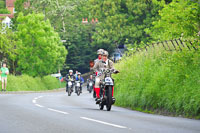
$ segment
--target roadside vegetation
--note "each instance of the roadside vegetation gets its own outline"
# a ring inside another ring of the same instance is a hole
[[[49,76],[45,76],[41,78],[40,77],[36,77],[34,78],[30,76],[26,75],[17,76],[9,75],[8,78],[8,82],[7,91],[38,91],[51,90],[65,87],[65,83],[60,83],[60,81],[54,77]],[[0,88],[1,90],[1,85]]]
[[[162,50],[154,50],[152,49],[147,52],[139,52],[129,57],[125,57],[120,63],[116,64],[116,68],[120,70],[120,74],[114,76],[115,82],[115,95],[117,100],[116,105],[126,107],[133,109],[146,112],[153,112],[165,114],[178,115],[182,115],[186,117],[191,117],[200,118],[200,75],[200,51],[190,51],[186,50],[180,51],[175,51],[171,52]]]
[[[200,34],[199,30],[200,24],[199,9],[199,5],[197,1],[183,0],[174,0],[168,4],[164,4],[163,8],[159,12],[158,19],[153,21],[151,27],[145,29],[145,32],[150,35],[150,37],[147,43],[162,41],[180,38],[183,41],[189,41],[189,44],[193,44],[198,50],[193,49],[190,51],[185,47],[182,51],[175,49],[171,51],[166,51],[161,46],[154,49],[150,47],[147,51],[132,53],[138,48],[146,46],[146,42],[141,42],[133,44],[127,45],[131,56],[124,57],[120,63],[116,64],[116,68],[120,70],[120,74],[114,76],[115,80],[115,95],[117,100],[116,105],[126,107],[136,110],[153,113],[161,113],[167,115],[181,116],[200,119],[200,53],[199,49],[200,43]]]

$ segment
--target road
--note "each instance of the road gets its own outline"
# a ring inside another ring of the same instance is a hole
[[[0,133],[130,133],[196,133],[200,133],[200,120],[194,120],[190,119],[148,114],[130,110],[118,107],[113,107],[111,111],[109,112],[105,110],[101,111],[95,103],[92,95],[85,91],[79,97],[73,93],[69,98],[63,90],[62,92],[35,93],[23,94],[0,94]]]

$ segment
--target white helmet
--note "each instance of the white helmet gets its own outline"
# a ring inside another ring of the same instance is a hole
[[[109,55],[107,51],[104,50],[103,54],[102,55],[108,56]]]
[[[99,49],[97,52],[98,55],[102,55],[104,50],[103,49]]]
[[[73,70],[69,70],[69,74],[71,71],[73,74]]]

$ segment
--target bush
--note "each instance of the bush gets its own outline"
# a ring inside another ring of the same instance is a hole
[[[50,76],[46,76],[42,78],[38,77],[33,78],[33,77],[27,75],[17,76],[10,75],[9,74],[8,79],[7,91],[35,91],[50,90],[60,88],[65,86],[63,82],[63,84],[60,84],[59,80],[55,78]],[[0,88],[1,90],[1,86]]]
[[[0,9],[5,8],[5,1],[3,1],[1,0],[0,3]]]
[[[129,107],[134,109],[138,109],[165,112],[177,115],[182,115],[190,117],[200,117],[200,67],[200,51],[188,51],[186,50],[181,52],[173,51],[175,52],[159,51],[153,51],[146,53],[137,53],[130,57],[126,57],[115,67],[121,71],[121,73],[114,76],[115,81],[116,95],[117,100],[116,104],[120,106]]]
[[[10,11],[6,9],[0,9],[0,14],[10,14]]]

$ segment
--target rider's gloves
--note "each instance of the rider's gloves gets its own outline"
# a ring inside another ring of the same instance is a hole
[[[114,73],[116,74],[120,72],[121,71],[115,70]]]

